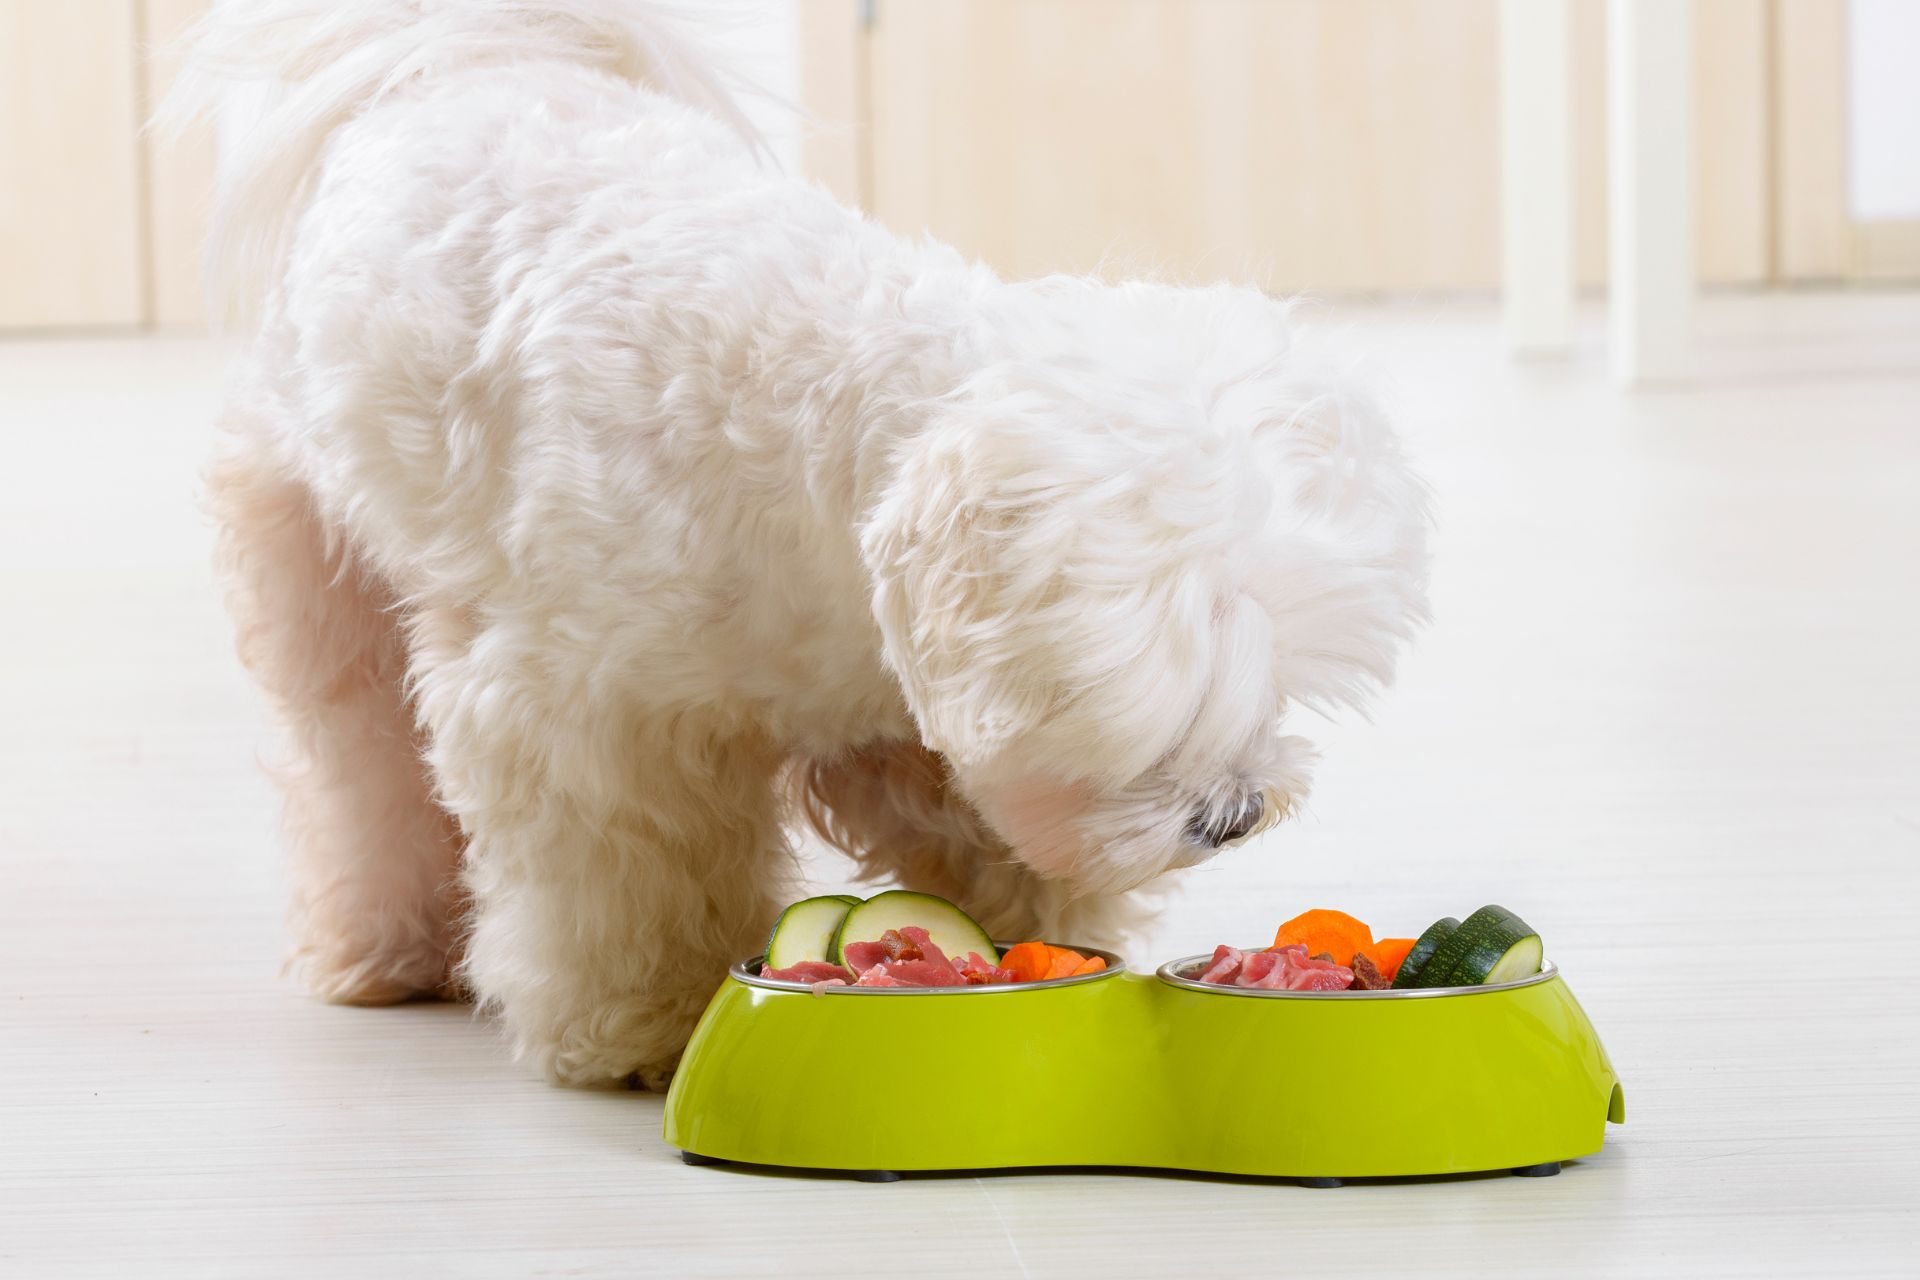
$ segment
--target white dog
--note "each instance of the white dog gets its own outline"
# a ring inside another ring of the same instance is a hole
[[[215,279],[253,319],[211,484],[243,654],[294,731],[298,758],[286,775],[300,966],[323,998],[372,1003],[461,986],[502,1019],[519,1053],[559,1081],[665,1080],[715,980],[760,940],[791,876],[782,820],[793,807],[873,873],[956,898],[997,933],[1098,943],[1120,925],[1119,895],[1277,821],[1303,794],[1310,751],[1278,730],[1288,704],[1349,705],[1382,682],[1423,611],[1425,499],[1369,394],[1298,349],[1284,306],[1255,291],[1053,279],[1010,284],[944,246],[897,236],[762,162],[721,82],[651,6],[612,0],[255,0],[215,16],[197,45],[200,82],[263,78],[283,88],[228,168],[213,243]]]

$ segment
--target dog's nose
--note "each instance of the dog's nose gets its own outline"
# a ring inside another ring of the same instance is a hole
[[[1258,828],[1264,815],[1265,802],[1260,794],[1256,793],[1242,799],[1236,809],[1229,809],[1223,814],[1204,809],[1197,812],[1189,825],[1189,832],[1196,841],[1216,848],[1242,838]]]

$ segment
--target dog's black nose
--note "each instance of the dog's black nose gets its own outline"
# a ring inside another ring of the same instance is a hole
[[[1264,815],[1264,798],[1256,793],[1240,800],[1237,807],[1218,812],[1203,808],[1197,812],[1189,825],[1189,835],[1198,843],[1206,844],[1216,848],[1247,836],[1259,826]]]

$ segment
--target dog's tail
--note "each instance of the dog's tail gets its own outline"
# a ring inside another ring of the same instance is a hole
[[[273,98],[256,122],[237,129],[223,160],[207,241],[207,289],[215,313],[237,322],[250,315],[265,284],[276,274],[293,224],[310,193],[319,155],[331,132],[406,82],[451,68],[532,58],[569,60],[652,86],[725,120],[764,158],[764,144],[739,104],[741,90],[669,5],[627,0],[229,0],[186,34],[184,70],[158,121],[167,128],[217,113],[238,92],[245,107]]]

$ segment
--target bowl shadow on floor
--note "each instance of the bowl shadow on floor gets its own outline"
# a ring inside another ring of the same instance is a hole
[[[1006,1168],[900,1171],[815,1169],[744,1164],[681,1153],[685,1164],[750,1176],[789,1179],[886,1183],[900,1181],[931,1182],[972,1179],[1091,1175],[1203,1183],[1279,1186],[1318,1190],[1351,1187],[1483,1182],[1520,1176],[1531,1178],[1555,1176],[1564,1169],[1577,1169],[1581,1162],[1573,1160],[1526,1167],[1450,1174],[1332,1178],[1250,1175],[1130,1166],[1067,1165]]]

